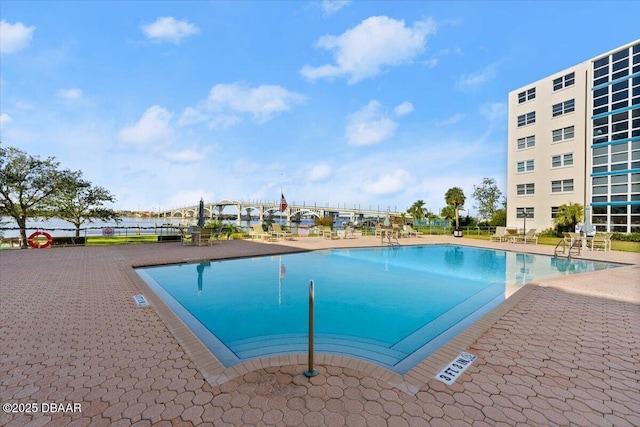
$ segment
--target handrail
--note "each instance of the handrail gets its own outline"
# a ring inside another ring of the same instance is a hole
[[[314,368],[314,281],[310,279],[309,286],[309,328],[308,351],[308,369],[304,373],[305,376],[310,378],[317,375],[318,373],[317,369]]]

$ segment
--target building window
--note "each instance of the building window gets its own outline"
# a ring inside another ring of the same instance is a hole
[[[572,112],[575,110],[575,103],[574,99],[573,99],[557,104],[553,105],[552,109],[552,113],[553,117],[554,117]]]
[[[516,208],[516,217],[520,219],[524,218],[526,212],[527,218],[531,219],[534,218],[534,208],[532,207],[527,207],[525,208]]]
[[[517,122],[519,127],[535,123],[536,119],[536,114],[535,112],[531,112],[526,114],[518,116]]]
[[[518,95],[518,103],[523,103],[527,101],[535,99],[536,95],[536,90],[535,88],[531,88],[526,91],[520,92]]]
[[[555,144],[555,142],[559,142],[570,139],[573,139],[575,134],[575,128],[574,126],[564,127],[566,128],[557,129],[552,131],[552,140]]]
[[[517,185],[517,195],[533,195],[535,192],[535,184],[533,183],[530,183],[526,184],[521,184]]]
[[[561,77],[553,80],[553,91],[555,91],[574,85],[575,81],[575,73],[573,72]]]
[[[564,180],[552,181],[551,185],[552,189],[552,193],[557,193],[572,192],[574,188],[574,180],[572,179],[566,179],[568,180]]]
[[[534,160],[529,160],[525,161],[517,162],[517,171],[518,173],[529,172],[534,170]]]
[[[559,209],[559,207],[555,206],[557,207],[551,207],[551,219],[555,219],[557,217]]]
[[[552,156],[552,168],[554,168],[573,165],[573,153],[568,153],[560,155]]]
[[[530,136],[523,138],[519,138],[517,141],[517,146],[518,150],[527,148],[531,148],[535,146],[535,136]]]

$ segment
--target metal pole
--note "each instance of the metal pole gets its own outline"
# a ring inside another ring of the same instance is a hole
[[[312,377],[317,375],[318,371],[314,367],[314,283],[312,279],[309,284],[309,328],[308,351],[308,369],[303,373],[307,377]]]

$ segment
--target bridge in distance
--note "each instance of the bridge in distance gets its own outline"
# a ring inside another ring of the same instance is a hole
[[[367,218],[382,218],[386,216],[399,216],[405,212],[397,212],[395,206],[392,212],[390,206],[385,209],[370,209],[362,209],[359,205],[351,208],[346,205],[336,207],[304,204],[300,205],[293,203],[287,206],[284,212],[280,212],[280,201],[248,201],[225,199],[215,202],[204,202],[204,216],[206,220],[215,219],[221,216],[235,216],[239,226],[243,218],[247,220],[258,215],[261,222],[268,218],[278,214],[285,215],[288,224],[295,218],[308,217],[322,217],[327,216],[335,218],[339,217],[348,218],[352,222],[361,221]],[[194,219],[198,217],[199,205],[194,205],[159,211],[157,215],[161,218],[177,218]]]

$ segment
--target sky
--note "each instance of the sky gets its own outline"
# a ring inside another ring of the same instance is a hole
[[[466,214],[476,214],[473,188],[486,177],[494,179],[506,195],[507,101],[509,92],[634,40],[640,36],[640,2],[465,1],[60,1],[0,0],[0,142],[41,157],[55,157],[61,168],[83,171],[83,178],[109,190],[116,198],[115,209],[155,211],[227,199],[250,201],[279,201],[281,190],[289,203],[404,211],[419,199],[433,213],[445,206],[444,193],[453,186],[461,187],[467,197]]]

